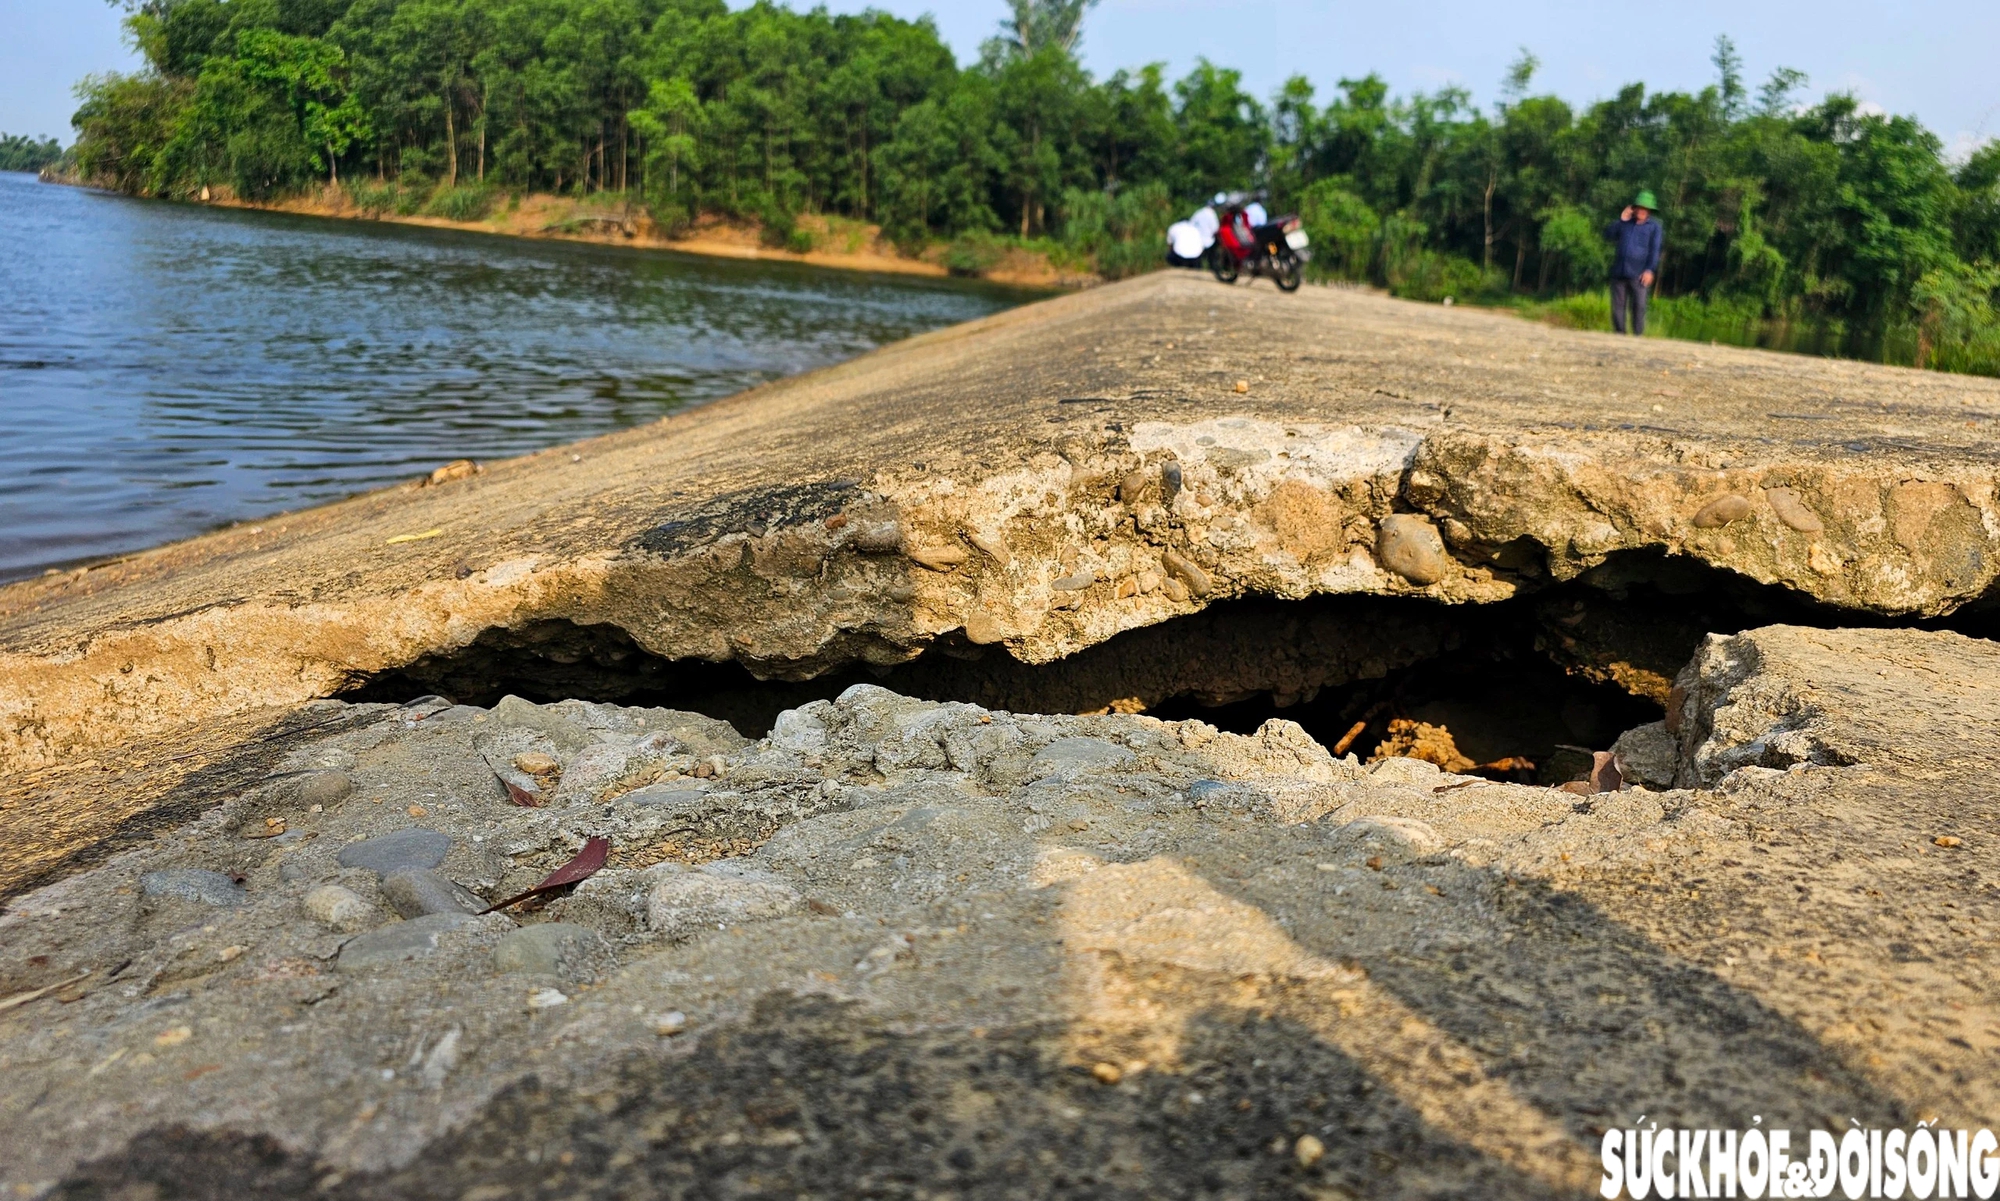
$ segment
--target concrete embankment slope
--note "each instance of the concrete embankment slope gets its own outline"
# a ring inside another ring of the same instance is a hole
[[[1348,293],[1229,288],[1160,276],[1018,310],[634,431],[0,590],[0,714],[9,766],[0,798],[0,1190],[23,1196],[446,1197],[648,1196],[1575,1197],[1594,1190],[1605,1128],[1789,1129],[1801,1155],[1808,1129],[2000,1126],[1993,762],[2000,756],[2000,649],[1957,631],[1818,627],[1965,618],[1992,590],[1996,382],[1575,333]],[[1296,696],[1449,652],[1455,630],[1517,598],[1548,618],[1549,654],[1658,703],[1662,717],[1619,736],[1581,793],[1459,776],[1413,759],[1337,757],[1288,720],[1242,734],[1128,711],[1169,697]],[[758,738],[690,709],[477,695],[493,681],[529,677],[542,695],[610,698],[714,659],[778,679],[915,658],[950,704],[866,686],[788,709]],[[464,680],[475,703],[323,700],[371,677],[400,688]],[[605,869],[548,902],[478,914],[590,853]]]
[[[470,647],[482,633],[552,620],[617,627],[652,656],[741,661],[761,676],[803,677],[849,662],[896,663],[949,635],[1041,663],[1233,595],[1373,594],[1492,601],[1639,550],[1682,556],[1857,613],[1914,617],[1951,613],[1986,592],[2000,565],[1995,489],[2000,382],[1661,341],[1625,341],[1331,289],[1283,296],[1184,275],[1155,275],[939,332],[657,424],[490,467],[474,479],[388,490],[0,591],[0,760],[20,769],[93,755],[98,748],[333,694],[362,678]]]

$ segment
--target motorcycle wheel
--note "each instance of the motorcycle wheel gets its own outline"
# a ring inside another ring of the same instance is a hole
[[[1216,250],[1210,254],[1210,267],[1216,279],[1225,284],[1233,284],[1238,279],[1239,268],[1234,256],[1226,251]]]
[[[1280,290],[1287,293],[1294,292],[1302,285],[1302,265],[1296,257],[1288,256],[1276,263],[1273,279]]]

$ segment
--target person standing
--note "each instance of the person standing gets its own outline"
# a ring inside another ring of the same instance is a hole
[[[1171,225],[1166,232],[1169,245],[1167,260],[1170,266],[1195,268],[1203,265],[1207,251],[1213,244],[1220,226],[1219,219],[1213,207],[1203,207],[1189,218]]]
[[[1659,222],[1653,219],[1658,207],[1654,193],[1643,189],[1622,212],[1619,219],[1606,226],[1605,237],[1614,247],[1610,282],[1613,326],[1615,333],[1626,333],[1629,310],[1631,334],[1643,336],[1650,288],[1654,285],[1664,237]]]

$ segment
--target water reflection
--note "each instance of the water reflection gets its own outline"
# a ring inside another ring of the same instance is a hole
[[[236,520],[323,501],[415,474],[449,458],[496,458],[651,420],[678,408],[852,356],[882,343],[992,312],[1023,298],[995,288],[795,267],[143,202],[38,184],[30,175],[0,173],[0,540],[0,579],[22,577],[48,565],[139,548]]]

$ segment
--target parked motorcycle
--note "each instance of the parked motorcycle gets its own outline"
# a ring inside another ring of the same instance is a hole
[[[1285,215],[1253,227],[1243,212],[1249,198],[1241,196],[1215,207],[1222,223],[1209,254],[1209,267],[1219,281],[1233,284],[1242,274],[1269,276],[1283,292],[1293,292],[1301,285],[1303,264],[1310,259],[1309,239],[1297,215]]]

